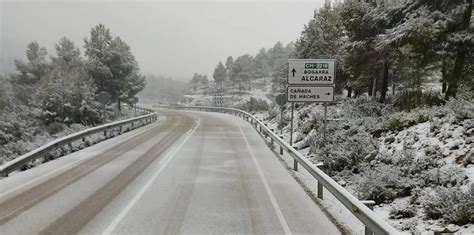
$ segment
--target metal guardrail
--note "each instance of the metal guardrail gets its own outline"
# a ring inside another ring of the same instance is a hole
[[[251,123],[254,128],[266,137],[270,136],[272,145],[276,142],[280,147],[280,155],[285,151],[311,174],[318,182],[318,197],[323,200],[323,187],[333,195],[340,202],[356,216],[366,227],[365,234],[397,234],[401,233],[398,231],[374,213],[368,206],[372,207],[373,201],[361,201],[359,200],[320,169],[319,169],[317,165],[311,162],[299,152],[271,130],[262,122],[247,112],[238,109],[228,108],[208,107],[200,106],[168,106],[156,105],[152,107],[179,110],[193,110],[211,112],[218,112],[227,113],[238,116]]]
[[[132,128],[134,128],[136,122],[141,122],[142,125],[146,125],[151,123],[157,120],[157,114],[153,110],[140,108],[136,107],[129,107],[133,109],[146,112],[148,114],[137,117],[111,123],[91,128],[63,137],[56,139],[51,142],[14,159],[0,166],[0,176],[7,177],[10,173],[19,169],[26,165],[28,163],[39,158],[43,157],[44,154],[49,152],[55,149],[63,146],[72,144],[73,142],[81,139],[85,142],[85,137],[93,135],[102,132],[107,136],[107,130],[119,127],[120,133],[122,130],[122,126],[127,125],[131,125]]]

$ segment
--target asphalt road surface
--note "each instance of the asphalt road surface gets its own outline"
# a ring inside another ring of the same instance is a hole
[[[216,113],[184,112],[165,111],[159,122],[130,132],[26,171],[13,174],[7,178],[0,180],[0,234],[167,234],[188,233],[221,234],[225,233],[288,234],[293,233],[322,234],[340,234],[338,230],[289,174],[251,125],[237,117]]]

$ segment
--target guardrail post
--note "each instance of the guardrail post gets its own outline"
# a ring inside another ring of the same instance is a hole
[[[266,130],[264,134],[265,136],[266,139],[268,136],[268,132]],[[265,125],[266,128],[267,126],[267,124],[263,124]]]
[[[274,145],[274,140],[275,139],[271,138],[271,142],[272,148]],[[275,130],[273,129],[269,129],[273,132]]]
[[[323,199],[323,187],[322,183],[318,180],[317,185],[317,189],[318,187],[317,191],[317,195],[319,199]]]
[[[319,179],[317,183],[318,188],[317,192],[318,196],[319,199],[323,199],[323,186],[320,182]],[[323,166],[323,163],[321,162],[315,164],[316,167],[320,167]]]
[[[104,133],[104,137],[107,137],[107,130],[104,130],[103,135]]]
[[[120,125],[119,128],[119,134],[122,133],[122,125]]]
[[[364,201],[360,201],[364,204],[371,210],[373,210],[375,203],[375,201],[371,200],[366,200]],[[374,234],[366,225],[365,228],[365,233],[363,234],[368,235],[372,235]]]
[[[280,155],[283,155],[283,148],[280,144]],[[281,137],[279,138],[283,140],[283,135],[278,136]]]
[[[293,169],[294,171],[298,171],[298,163],[296,159],[293,159]],[[296,149],[293,145],[292,147],[295,149]]]

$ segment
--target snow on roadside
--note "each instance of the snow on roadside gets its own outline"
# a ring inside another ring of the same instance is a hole
[[[361,156],[370,167],[361,171],[370,171],[380,163],[390,167],[409,167],[404,162],[408,155],[422,172],[422,177],[428,177],[428,181],[432,181],[429,176],[441,172],[444,182],[432,182],[431,186],[441,185],[449,188],[460,183],[465,190],[467,185],[474,182],[474,123],[472,117],[472,102],[449,102],[444,106],[429,108],[422,108],[408,112],[397,112],[390,106],[380,104],[368,98],[349,99],[336,96],[337,103],[328,107],[328,125],[331,156],[337,157],[341,154],[357,153],[345,144],[360,137],[367,138],[361,142],[353,142],[358,145],[367,143],[373,145],[361,149],[369,151],[367,156]],[[412,205],[412,196],[407,197],[396,197],[382,202],[374,208],[374,212],[401,231],[428,234],[447,228],[457,230],[463,234],[474,234],[474,224],[468,224],[463,226],[447,225],[442,219],[434,220],[426,219],[422,205]],[[322,141],[322,118],[324,114],[324,106],[317,104],[295,104],[294,119],[293,145],[310,160],[314,162],[321,158],[318,148]],[[334,216],[336,221],[346,225],[344,229],[354,234],[363,234],[363,224],[331,195],[325,192],[325,201],[315,200]],[[250,112],[276,133],[280,135],[280,109],[273,101],[268,112]],[[357,177],[365,177],[359,173],[346,173],[332,177],[356,196]],[[290,171],[312,195],[317,195],[316,180],[304,170],[297,172]],[[286,104],[284,108],[283,121],[283,139],[288,142],[290,138],[290,104]],[[411,218],[403,218],[392,215],[394,211],[401,211],[409,206],[416,214]],[[254,86],[252,92],[256,98],[267,97],[265,90]],[[234,106],[241,97],[252,97],[252,93],[234,97]],[[293,163],[288,155],[284,161],[289,170]],[[423,190],[429,189],[430,185],[419,185],[420,182],[412,182]],[[426,86],[424,90],[436,91],[439,87],[435,86]],[[405,176],[409,180],[417,181],[416,176]],[[422,168],[426,164],[427,169]],[[361,166],[357,166],[359,171]]]
[[[42,146],[54,140],[86,129],[92,127],[79,124],[72,124],[68,126],[65,124],[62,125],[62,131],[52,134],[45,132],[40,133],[36,135],[31,139],[25,140],[21,140],[14,142],[7,143],[6,145],[0,147],[6,150],[5,152],[10,153],[6,156],[0,156],[0,166],[11,160],[15,159],[23,154],[33,150]],[[127,119],[138,116],[143,114],[140,112],[133,112],[127,108],[123,108],[121,115],[117,116],[112,119],[108,119],[106,123],[118,121]],[[92,137],[87,140],[92,143],[98,142],[100,138]],[[12,152],[8,150],[9,148],[16,149],[21,149],[21,151],[15,150],[19,152]],[[74,149],[80,148],[80,146],[76,144],[72,144]],[[61,151],[53,151],[55,155],[61,155]],[[31,164],[33,165],[37,165],[41,163],[37,161]],[[116,135],[113,131],[112,135]]]
[[[224,102],[223,107],[235,107],[247,101],[252,97],[257,99],[261,99],[265,101],[269,104],[273,102],[271,100],[268,96],[271,90],[271,82],[268,82],[269,78],[266,78],[266,82],[262,79],[258,79],[251,82],[251,90],[248,90],[248,85],[244,83],[242,91],[241,93],[238,89],[232,87],[227,89],[222,93]],[[184,95],[180,101],[180,104],[194,106],[215,106],[214,101],[214,95],[217,93],[215,88],[209,87],[207,88],[201,88],[194,90],[190,90]]]
[[[412,125],[400,131],[389,131],[376,138],[378,145],[378,156],[382,155],[395,157],[402,151],[408,149],[412,152],[415,159],[431,158],[440,160],[441,170],[448,172],[452,169],[460,170],[452,176],[446,175],[445,177],[461,177],[465,174],[464,182],[461,188],[466,189],[469,184],[474,183],[474,167],[473,163],[474,145],[473,139],[474,129],[472,118],[461,121],[456,121],[450,113],[439,118],[435,112],[434,117],[427,121]],[[433,220],[425,219],[423,208],[419,206],[414,217],[410,218],[390,218],[390,213],[395,209],[406,208],[411,197],[402,197],[388,203],[383,203],[373,208],[376,213],[397,228],[401,230],[425,234],[429,231],[440,231],[446,228],[453,230],[458,230],[459,234],[474,234],[474,224],[458,226],[452,224],[442,226],[445,222],[441,220]],[[294,141],[299,141],[293,145],[300,149],[299,151],[313,161],[313,156],[309,152],[309,148],[303,144],[308,141],[314,141],[312,136],[320,135],[313,128],[306,134],[301,133],[301,127],[296,124],[304,125],[315,121],[306,119],[312,116],[322,117],[323,107],[319,105],[311,104],[296,109],[294,114],[295,126]],[[328,203],[322,200],[321,204],[326,208],[339,220],[350,225],[348,229],[355,234],[361,234],[361,229],[355,229],[359,223],[353,215],[344,215],[345,208],[335,202],[328,201]],[[270,119],[268,113],[256,113],[257,117],[265,122],[271,128],[277,130],[280,120],[279,108],[275,109]],[[283,137],[289,143],[289,109],[285,107]],[[344,109],[343,105],[339,104],[330,108],[331,117],[336,117],[335,121],[341,121],[337,118]],[[310,175],[307,186],[314,195],[317,191],[314,184],[314,179]],[[415,119],[423,116],[415,112],[415,116],[406,118]],[[353,182],[340,182],[344,186]],[[301,177],[301,173],[294,174]],[[350,121],[347,125],[353,125]],[[291,166],[291,162],[286,163]],[[409,113],[405,115],[413,115]]]

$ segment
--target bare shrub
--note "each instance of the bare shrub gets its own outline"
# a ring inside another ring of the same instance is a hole
[[[446,222],[461,225],[469,223],[474,223],[474,184],[471,184],[467,190],[464,190],[460,187],[453,187],[449,188],[440,186],[433,189],[425,190],[419,200],[420,200],[426,214],[429,219],[438,219],[443,218]]]

